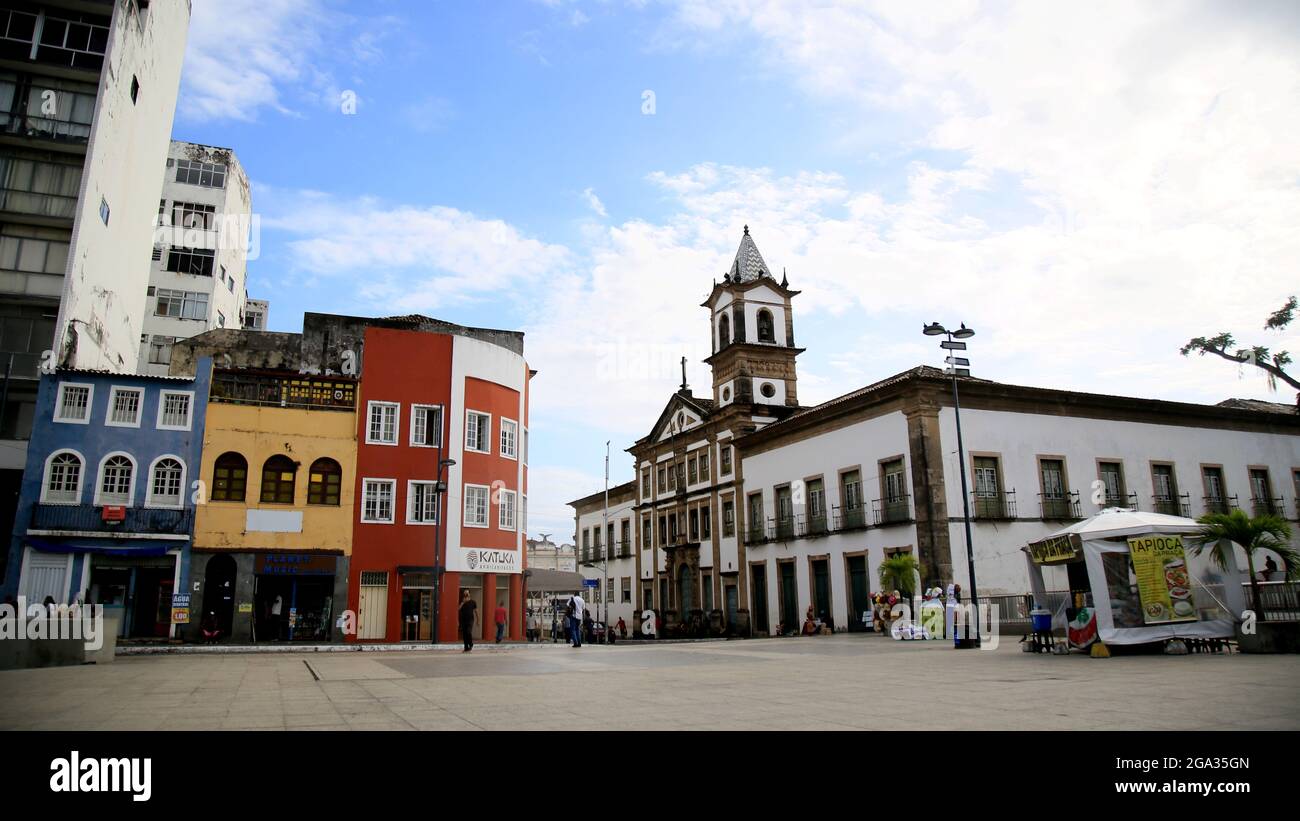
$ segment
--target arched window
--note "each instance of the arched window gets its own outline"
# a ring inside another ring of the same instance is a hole
[[[98,499],[95,504],[118,506],[130,506],[133,486],[134,463],[131,458],[123,454],[108,456],[101,464]]]
[[[321,458],[312,463],[309,474],[308,504],[338,506],[340,502],[341,476],[341,468],[337,462],[328,458]]]
[[[58,504],[74,504],[80,502],[83,462],[80,456],[70,451],[62,451],[52,455],[47,464],[43,502]]]
[[[770,311],[766,309],[762,309],[758,312],[757,321],[758,340],[761,342],[775,342],[773,317]]]
[[[150,506],[161,507],[182,507],[182,489],[184,478],[184,467],[178,459],[170,457],[158,459],[152,467],[147,501]]]
[[[731,343],[730,323],[729,315],[723,314],[719,323],[719,351]]]
[[[296,484],[296,463],[282,455],[276,455],[266,460],[262,468],[261,503],[293,504]]]
[[[240,502],[245,501],[248,469],[247,460],[238,452],[226,452],[217,458],[214,465],[213,480],[212,501],[227,501]]]

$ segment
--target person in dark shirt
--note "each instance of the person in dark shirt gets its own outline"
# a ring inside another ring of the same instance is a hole
[[[474,631],[477,623],[477,603],[471,598],[469,590],[464,590],[459,608],[459,622],[464,644],[463,652],[472,652]]]

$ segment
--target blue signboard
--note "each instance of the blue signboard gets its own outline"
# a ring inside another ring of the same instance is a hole
[[[583,583],[585,587],[594,588],[598,587],[598,580],[594,579],[584,579]]]

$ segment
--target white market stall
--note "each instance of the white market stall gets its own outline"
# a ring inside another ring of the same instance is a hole
[[[1141,644],[1177,638],[1233,638],[1236,619],[1246,608],[1242,575],[1235,565],[1225,570],[1214,564],[1209,549],[1197,555],[1191,550],[1200,527],[1193,519],[1121,508],[1110,508],[1024,547],[1035,604],[1052,610],[1052,627],[1066,629],[1073,647],[1087,646],[1094,637],[1106,644],[1123,645]],[[1050,595],[1045,588],[1043,568],[1066,565],[1071,589],[1068,595]]]

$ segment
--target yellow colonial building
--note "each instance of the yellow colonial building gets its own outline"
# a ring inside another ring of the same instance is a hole
[[[205,620],[236,641],[339,641],[336,621],[346,602],[346,584],[353,531],[357,428],[355,378],[304,375],[281,370],[215,370],[204,436],[201,469],[203,499],[197,506],[191,575],[194,621],[186,638],[197,640]]]

